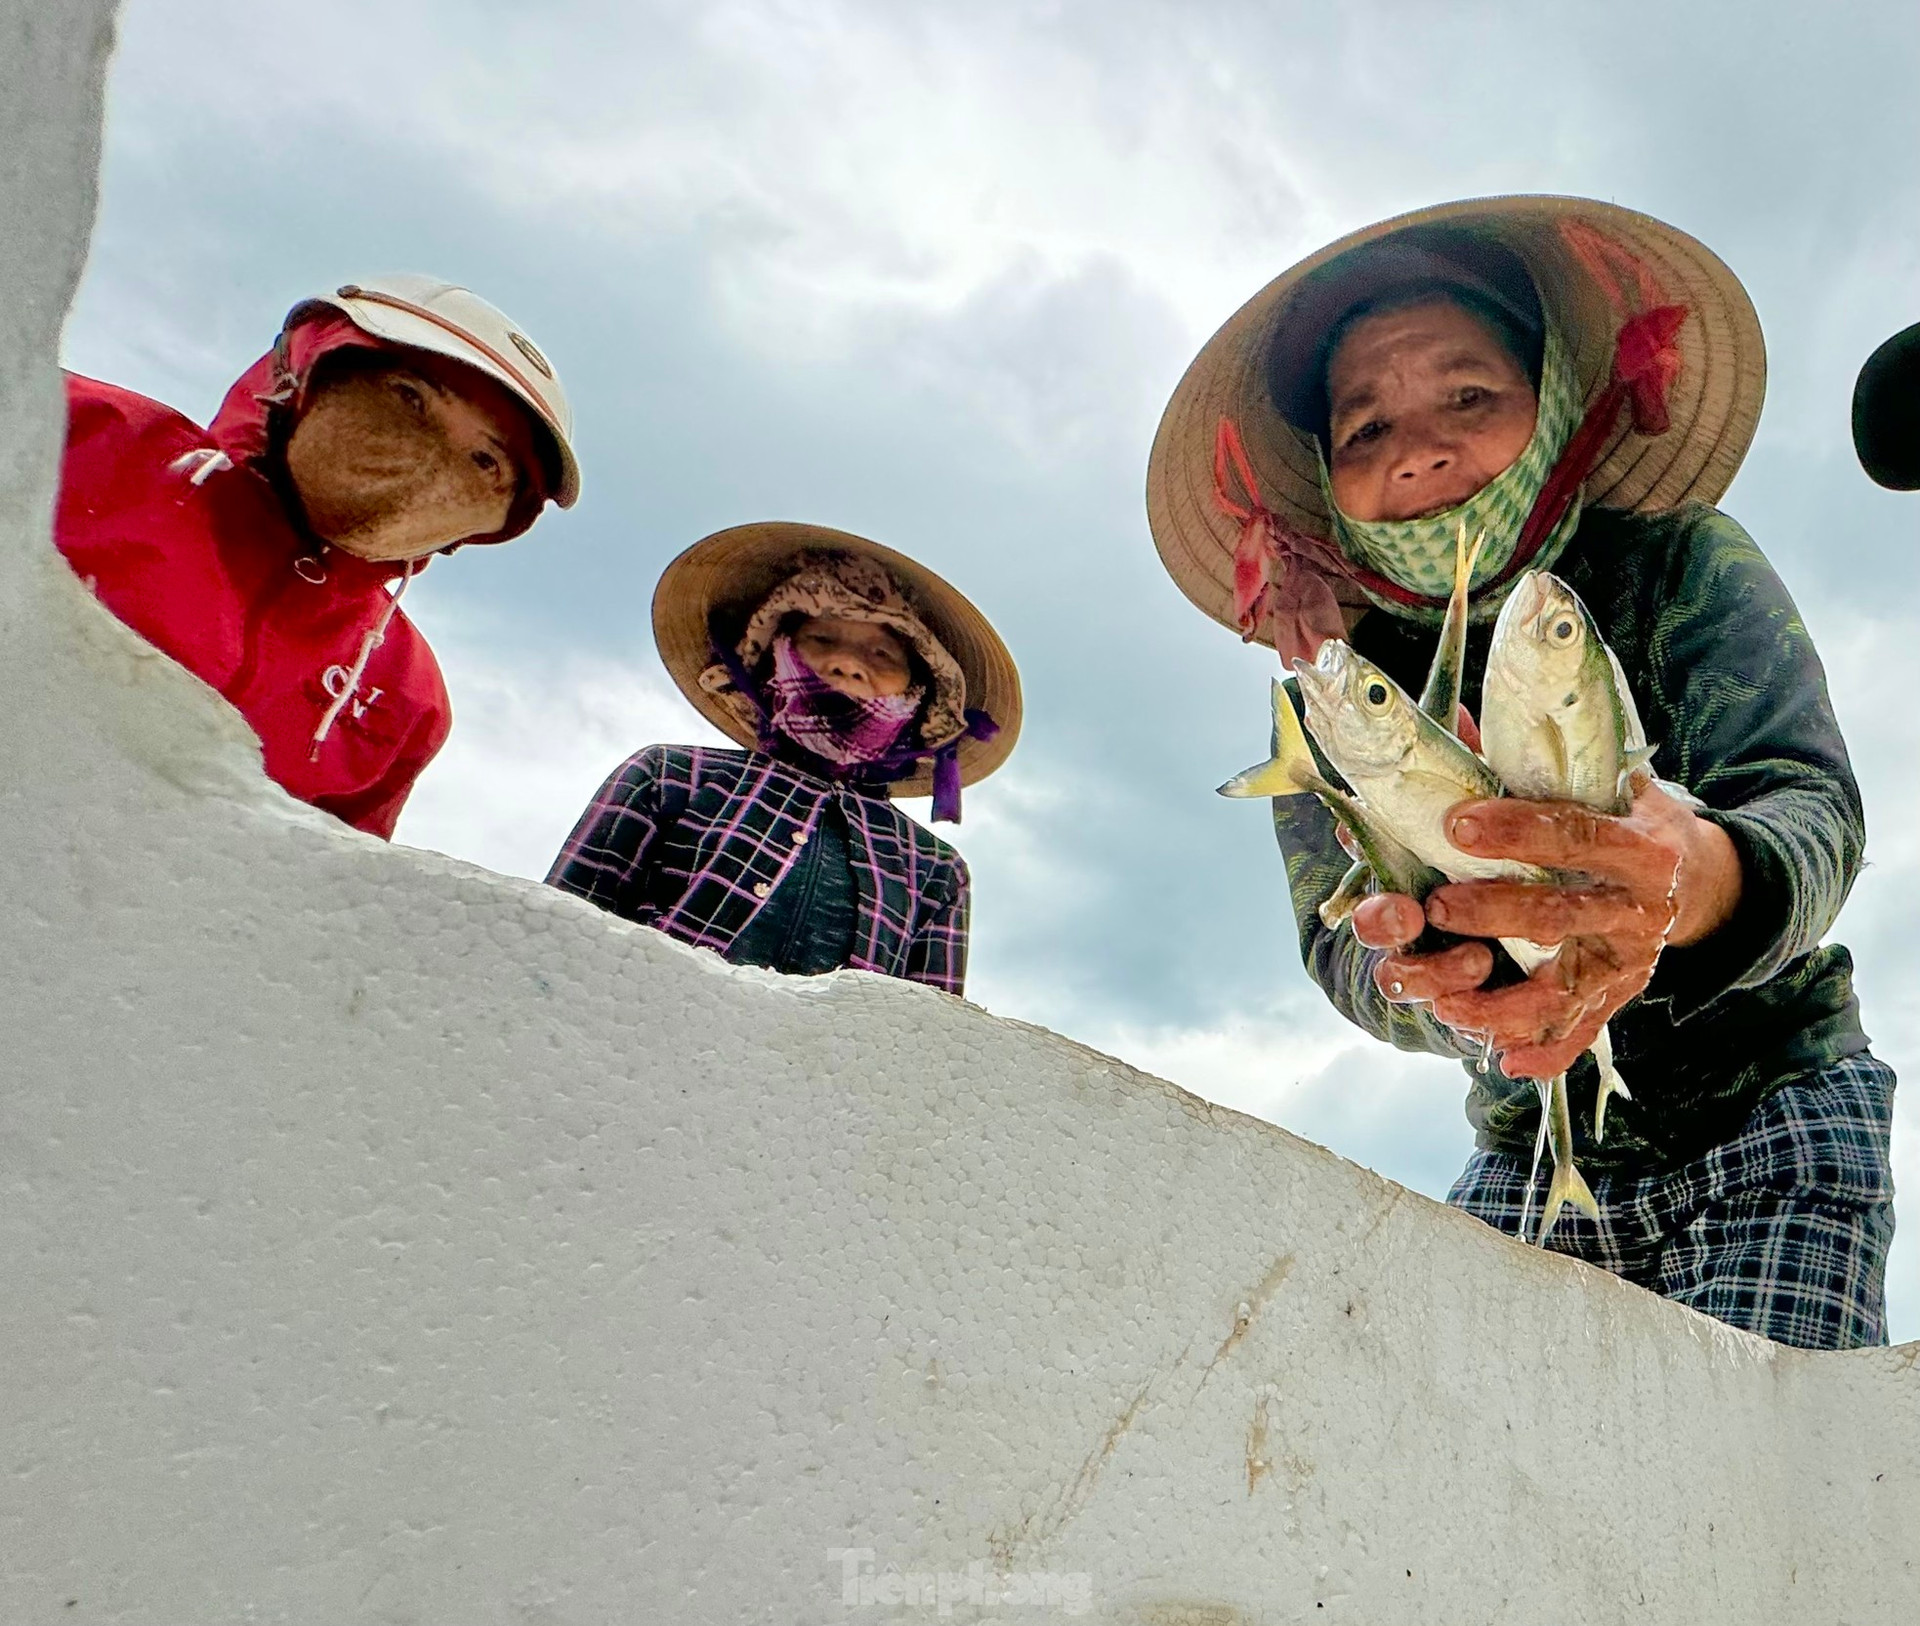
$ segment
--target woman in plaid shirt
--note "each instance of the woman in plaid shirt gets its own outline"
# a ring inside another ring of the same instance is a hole
[[[933,794],[935,819],[958,822],[961,785],[983,779],[1003,762],[1018,735],[1021,693],[1012,659],[981,613],[934,573],[866,539],[816,527],[775,522],[734,528],[697,543],[670,566],[654,595],[654,628],[663,660],[685,695],[744,750],[654,745],[634,754],[603,784],[556,860],[547,880],[616,914],[744,963],[807,976],[851,966],[962,993],[967,949],[968,873],[958,853],[894,807],[891,794]]]

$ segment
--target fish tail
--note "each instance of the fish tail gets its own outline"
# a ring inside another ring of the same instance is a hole
[[[1283,684],[1277,679],[1272,683],[1273,731],[1273,753],[1269,760],[1244,771],[1218,787],[1218,795],[1241,798],[1289,796],[1317,790],[1324,783],[1295,710]]]
[[[1566,1092],[1566,1076],[1563,1072],[1541,1087],[1544,1108],[1549,1122],[1548,1138],[1556,1167],[1545,1204],[1537,1245],[1544,1249],[1564,1204],[1572,1203],[1597,1222],[1601,1218],[1598,1202],[1575,1165],[1571,1124]]]
[[[1578,1169],[1570,1161],[1556,1166],[1544,1207],[1541,1229],[1537,1241],[1539,1247],[1545,1247],[1563,1206],[1571,1203],[1597,1222],[1601,1218],[1598,1202]]]
[[[1594,1136],[1596,1144],[1603,1143],[1606,1110],[1609,1098],[1616,1095],[1631,1102],[1632,1098],[1625,1080],[1614,1063],[1610,1033],[1604,1025],[1597,1036],[1591,1051],[1598,1068],[1599,1082],[1594,1119]]]

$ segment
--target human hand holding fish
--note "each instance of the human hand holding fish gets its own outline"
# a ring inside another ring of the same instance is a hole
[[[1742,893],[1739,855],[1725,831],[1655,785],[1647,784],[1624,815],[1605,815],[1578,803],[1505,798],[1461,803],[1448,814],[1448,836],[1465,854],[1580,875],[1576,883],[1487,878],[1436,887],[1423,908],[1408,898],[1380,894],[1355,909],[1352,929],[1369,946],[1398,952],[1429,924],[1459,936],[1563,944],[1561,952],[1522,982],[1491,991],[1482,987],[1494,961],[1486,944],[1471,941],[1428,956],[1389,951],[1375,972],[1381,987],[1396,1002],[1429,1001],[1437,1018],[1460,1033],[1489,1036],[1508,1076],[1546,1078],[1567,1068],[1615,1012],[1646,988],[1661,949],[1698,943],[1731,920]]]
[[[1544,1246],[1565,1203],[1599,1217],[1599,1203],[1576,1170],[1567,1070],[1586,1051],[1599,1072],[1592,1133],[1601,1141],[1608,1098],[1632,1099],[1614,1060],[1608,1019],[1647,987],[1662,949],[1700,941],[1732,919],[1744,885],[1737,849],[1688,791],[1653,778],[1651,746],[1627,675],[1579,596],[1549,572],[1530,572],[1516,582],[1498,612],[1483,677],[1481,729],[1472,731],[1460,701],[1473,559],[1462,532],[1457,544],[1455,587],[1420,701],[1343,640],[1328,640],[1313,662],[1294,661],[1309,728],[1345,788],[1324,778],[1283,687],[1273,684],[1273,756],[1219,788],[1228,796],[1315,794],[1327,806],[1354,865],[1317,907],[1325,927],[1349,923],[1361,944],[1380,953],[1374,976],[1389,1001],[1428,1004],[1437,1020],[1499,1058],[1506,1077],[1535,1079],[1541,1108],[1533,1165],[1551,1145],[1555,1167],[1536,1241]],[[1491,989],[1496,940],[1524,980]]]
[[[1551,1145],[1555,1169],[1536,1242],[1544,1246],[1565,1203],[1598,1218],[1598,1202],[1576,1169],[1566,1069],[1584,1049],[1599,1070],[1593,1136],[1600,1141],[1608,1098],[1631,1096],[1615,1064],[1607,1018],[1648,986],[1659,953],[1676,931],[1689,943],[1725,924],[1740,899],[1738,855],[1722,831],[1696,818],[1691,793],[1652,778],[1653,756],[1627,676],[1576,593],[1545,571],[1522,576],[1499,610],[1483,678],[1483,729],[1474,729],[1460,702],[1474,549],[1457,540],[1455,587],[1419,703],[1344,640],[1329,640],[1314,661],[1293,663],[1316,742],[1348,787],[1323,778],[1285,689],[1274,683],[1272,757],[1219,788],[1228,796],[1315,794],[1332,812],[1341,843],[1357,861],[1316,908],[1328,929],[1350,922],[1360,943],[1383,954],[1375,976],[1390,1001],[1430,1003],[1439,1020],[1501,1056],[1506,1076],[1535,1076],[1541,1108],[1533,1165]],[[1492,947],[1463,934],[1496,938],[1527,981],[1485,989],[1496,962]]]

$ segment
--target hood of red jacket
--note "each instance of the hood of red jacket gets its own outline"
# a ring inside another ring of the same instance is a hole
[[[209,426],[208,434],[235,465],[247,465],[280,490],[277,464],[288,432],[305,407],[318,362],[335,352],[356,348],[407,356],[411,350],[363,331],[343,313],[324,305],[317,305],[282,331],[273,349],[253,363],[230,388]],[[462,546],[505,542],[519,536],[533,524],[547,500],[543,474],[538,468],[527,470],[505,524],[495,533],[467,538],[439,551],[449,553]]]

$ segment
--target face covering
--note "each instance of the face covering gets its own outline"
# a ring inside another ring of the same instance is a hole
[[[1466,502],[1442,513],[1407,521],[1360,521],[1343,514],[1334,501],[1323,453],[1319,478],[1337,541],[1347,557],[1406,589],[1442,602],[1432,610],[1391,602],[1360,585],[1374,602],[1395,615],[1438,624],[1452,588],[1456,536],[1464,523],[1468,543],[1484,531],[1485,539],[1471,586],[1476,590],[1499,574],[1510,560],[1529,513],[1581,419],[1579,391],[1564,345],[1550,325],[1545,336],[1534,433],[1525,449],[1510,466]],[[1535,568],[1549,570],[1577,528],[1580,507],[1577,497],[1530,563]],[[1495,613],[1503,593],[1474,604],[1475,619]]]
[[[919,710],[925,691],[917,686],[898,696],[856,697],[843,693],[824,681],[806,663],[787,636],[774,639],[772,672],[765,689],[770,709],[769,726],[812,755],[842,767],[878,761],[891,753]]]

